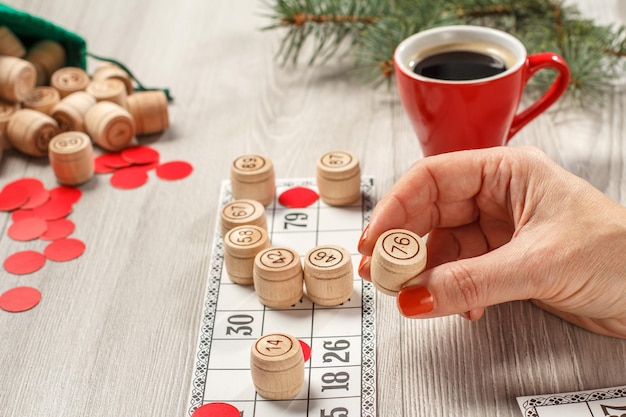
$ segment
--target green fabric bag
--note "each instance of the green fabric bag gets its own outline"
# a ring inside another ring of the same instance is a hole
[[[159,90],[164,92],[169,101],[173,101],[168,88],[151,88],[143,86],[127,67],[118,61],[114,59],[98,56],[87,52],[87,45],[85,40],[79,35],[43,19],[0,3],[0,26],[5,26],[11,30],[20,40],[26,48],[41,40],[47,39],[56,41],[64,47],[66,54],[66,65],[78,67],[87,70],[87,55],[98,60],[110,62],[119,66],[126,71],[136,84],[135,91],[146,91]]]
[[[38,41],[48,39],[58,42],[63,46],[66,52],[66,57],[67,65],[86,69],[87,48],[86,41],[80,36],[43,19],[15,9],[9,6],[0,3],[0,26],[6,26],[18,37],[27,48]]]

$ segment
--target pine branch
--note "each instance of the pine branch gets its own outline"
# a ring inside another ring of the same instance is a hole
[[[278,54],[284,64],[288,62],[297,63],[306,43],[311,42],[309,64],[325,62],[334,56],[344,42],[349,42],[356,58],[356,65],[368,81],[377,85],[390,80],[393,75],[393,53],[397,45],[409,35],[428,28],[448,24],[469,24],[489,26],[506,31],[520,38],[529,52],[550,51],[558,53],[564,57],[570,66],[572,77],[570,91],[575,94],[596,97],[617,77],[623,68],[626,55],[626,31],[623,26],[613,27],[596,25],[593,21],[582,19],[576,7],[564,7],[562,0],[443,0],[436,2],[421,0],[275,0],[275,4],[267,4],[272,11],[269,16],[273,23],[265,29],[285,28],[286,32]],[[543,70],[533,80],[533,84],[543,88],[550,83],[554,76]]]

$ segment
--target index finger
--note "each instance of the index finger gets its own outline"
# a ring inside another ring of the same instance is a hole
[[[489,195],[493,194],[493,204],[500,207],[507,204],[508,186],[511,176],[511,164],[503,163],[507,152],[511,152],[510,148],[492,148],[484,150],[464,151],[432,156],[416,162],[378,203],[373,212],[370,221],[359,243],[359,251],[365,255],[371,255],[378,236],[388,229],[399,228],[411,230],[422,236],[434,228],[445,227],[455,227],[471,223],[478,217],[479,211],[476,199],[483,188],[485,176],[493,177],[488,181],[491,183]]]

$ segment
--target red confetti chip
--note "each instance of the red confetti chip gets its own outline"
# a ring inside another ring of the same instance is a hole
[[[40,239],[45,240],[57,240],[69,236],[75,229],[75,224],[71,220],[64,218],[60,219],[47,221],[47,230],[40,237]]]
[[[123,158],[120,152],[110,152],[101,155],[96,158],[96,162],[115,169],[120,168],[127,167],[133,164],[127,160]]]
[[[287,190],[280,195],[278,200],[280,204],[286,207],[293,208],[304,208],[309,206],[317,201],[319,196],[314,190],[303,187],[297,186]]]
[[[50,194],[51,199],[62,200],[72,204],[78,201],[82,196],[82,192],[79,188],[67,186],[61,186],[51,189]]]
[[[110,178],[110,182],[114,187],[122,189],[131,189],[139,187],[145,184],[148,179],[148,175],[146,170],[142,168],[134,167],[129,167],[117,170]]]
[[[31,190],[29,200],[25,204],[21,206],[21,209],[32,209],[41,205],[47,202],[50,198],[50,192],[44,188],[36,190]]]
[[[121,157],[130,163],[143,165],[153,163],[159,161],[159,153],[154,149],[150,147],[143,145],[129,147],[121,151]]]
[[[33,211],[34,216],[46,220],[54,220],[62,218],[66,216],[71,213],[72,209],[72,203],[65,200],[51,199],[42,205],[35,208]]]
[[[157,161],[155,161],[150,163],[139,165],[134,165],[133,167],[136,169],[142,169],[147,172],[159,166],[159,162]]]
[[[30,193],[27,189],[19,188],[11,188],[7,190],[6,187],[0,193],[0,211],[11,211],[19,208],[27,202],[30,197]]]
[[[33,178],[22,178],[12,182],[8,184],[4,187],[3,191],[14,191],[17,189],[25,189],[30,193],[39,190],[44,189],[44,185],[39,179]]]
[[[15,222],[26,218],[30,218],[34,217],[34,213],[33,210],[29,210],[17,209],[19,210],[14,210],[11,214],[11,219]]]
[[[32,273],[42,268],[47,258],[39,252],[28,250],[26,251],[16,252],[5,259],[3,266],[10,273],[17,274],[19,275]]]
[[[86,247],[84,243],[78,239],[68,238],[63,238],[54,241],[47,245],[44,251],[45,257],[50,260],[60,262],[76,259],[84,253]]]
[[[94,172],[97,174],[103,174],[110,173],[115,171],[115,168],[109,166],[105,164],[103,160],[101,160],[99,156],[94,159]]]
[[[17,241],[29,241],[40,237],[47,229],[47,224],[45,220],[37,217],[31,217],[14,222],[8,229],[8,236]]]
[[[193,170],[192,165],[187,162],[183,161],[169,161],[171,162],[164,163],[160,165],[156,168],[156,173],[159,178],[166,180],[177,180],[182,179],[190,175]]]
[[[221,402],[215,402],[202,405],[195,410],[191,417],[240,417],[240,412],[237,408],[230,404]]]
[[[17,287],[9,290],[0,295],[0,308],[8,312],[22,312],[33,308],[41,301],[41,295],[40,291],[32,287],[23,286],[21,287]]]
[[[311,355],[311,347],[305,342],[301,340],[298,340],[301,346],[303,354],[304,362],[307,362],[309,359]]]

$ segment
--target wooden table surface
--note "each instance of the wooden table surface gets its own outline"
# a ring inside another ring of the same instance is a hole
[[[187,160],[195,166],[191,176],[179,182],[159,181],[152,176],[146,186],[133,190],[114,189],[103,175],[82,186],[83,196],[70,216],[77,226],[73,235],[86,243],[87,251],[78,260],[62,263],[49,262],[40,271],[19,277],[0,270],[0,292],[19,285],[31,285],[42,290],[42,302],[30,312],[13,314],[0,311],[0,416],[30,417],[127,416],[166,417],[187,415],[190,384],[221,181],[228,177],[229,164],[238,155],[254,152],[272,157],[278,178],[314,177],[316,157],[324,151],[340,148],[353,151],[361,160],[363,173],[375,177],[377,198],[382,196],[422,152],[394,91],[371,88],[350,72],[350,59],[313,67],[279,67],[274,57],[283,36],[278,31],[260,31],[268,22],[262,2],[250,0],[229,1],[111,0],[97,2],[74,0],[8,0],[8,4],[50,20],[85,37],[90,52],[116,58],[128,65],[145,84],[170,87],[176,101],[170,106],[171,129],[143,141],[159,150],[162,160]],[[383,416],[520,416],[515,396],[598,388],[626,384],[626,341],[599,336],[570,325],[524,301],[489,308],[485,318],[473,324],[456,317],[419,321],[401,318],[391,297],[377,299],[378,415]],[[532,144],[542,149],[567,169],[584,178],[622,204],[626,204],[626,123],[626,96],[620,84],[602,97],[603,106],[590,105],[582,109],[565,104],[532,122],[510,142],[510,146]],[[0,186],[22,177],[40,178],[49,189],[57,184],[48,163],[11,152],[0,163]],[[583,15],[605,22],[626,22],[626,3],[622,0],[578,0]],[[26,246],[7,237],[9,214],[1,213],[0,255],[2,259]],[[45,242],[32,242],[28,248],[42,249]]]

